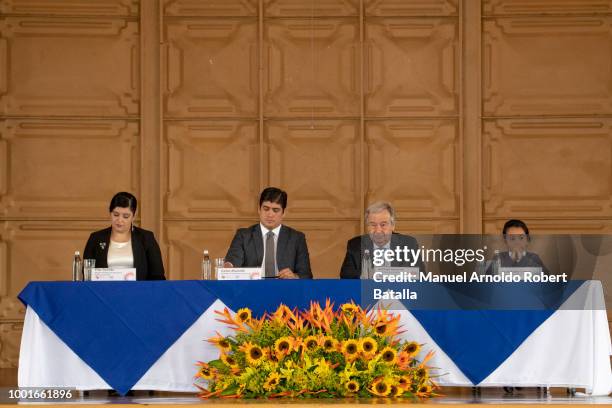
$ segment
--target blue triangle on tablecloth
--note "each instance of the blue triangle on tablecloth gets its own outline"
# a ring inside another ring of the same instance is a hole
[[[34,310],[42,320],[55,334],[114,389],[124,396],[172,344],[187,330],[216,299],[214,295],[188,281],[140,281],[132,282],[46,282],[42,286],[31,282],[19,295],[19,299]]]

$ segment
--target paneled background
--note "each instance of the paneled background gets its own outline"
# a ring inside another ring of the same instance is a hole
[[[286,223],[306,232],[315,277],[337,277],[347,239],[363,231],[363,210],[376,199],[392,200],[398,211],[398,230],[410,233],[498,233],[507,217],[524,218],[536,233],[612,233],[612,0],[0,0],[0,368],[16,367],[24,310],[15,297],[28,281],[69,279],[72,251],[83,248],[89,232],[108,225],[107,202],[116,191],[130,190],[140,198],[139,224],[155,232],[164,254],[169,279],[197,279],[201,250],[207,247],[215,257],[223,255],[236,228],[256,222],[257,195],[264,186],[277,185],[290,193]]]

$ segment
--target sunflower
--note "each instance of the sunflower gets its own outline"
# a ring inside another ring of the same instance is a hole
[[[420,344],[414,341],[412,341],[405,344],[404,345],[402,349],[404,351],[411,357],[413,357],[419,353],[421,348]]]
[[[353,339],[345,340],[342,344],[341,350],[344,355],[346,359],[351,360],[357,358],[359,350],[359,344],[357,340]]]
[[[404,389],[396,385],[391,385],[390,387],[390,391],[389,395],[393,397],[398,397],[402,395],[405,391]]]
[[[357,392],[359,389],[359,384],[358,382],[354,380],[350,380],[345,384],[345,388],[348,392],[353,393]]]
[[[375,354],[378,348],[378,345],[376,341],[370,337],[365,337],[360,340],[359,347],[361,352],[364,353],[369,354]]]
[[[236,314],[236,320],[241,323],[245,323],[250,321],[252,316],[252,311],[248,308],[240,308]]]
[[[412,382],[409,376],[405,375],[403,376],[401,376],[398,381],[399,387],[403,388],[404,389],[408,389],[411,385]]]
[[[202,364],[201,368],[196,376],[204,379],[209,380],[213,379],[215,376],[215,370],[206,364]]]
[[[381,358],[382,361],[389,364],[394,364],[397,360],[397,352],[394,348],[387,346],[380,352]]]
[[[416,392],[420,393],[427,394],[431,393],[432,389],[433,388],[429,385],[424,385],[426,384],[419,386],[418,391]]]
[[[383,321],[378,321],[374,326],[375,333],[380,336],[385,336],[387,332],[388,328],[388,326],[387,322]]]
[[[369,390],[373,395],[384,397],[388,396],[391,390],[391,388],[389,384],[384,378],[380,377],[373,381]]]
[[[275,389],[279,384],[280,380],[280,376],[278,373],[274,372],[268,376],[263,386],[263,388],[267,391],[271,391]]]
[[[227,337],[224,337],[217,333],[217,336],[213,337],[208,340],[208,342],[212,343],[217,347],[219,348],[221,352],[229,352],[231,349],[231,345]]]
[[[312,351],[319,347],[320,343],[319,342],[319,338],[316,336],[310,335],[304,339],[303,343],[302,343],[307,350]]]
[[[353,315],[359,311],[359,307],[353,303],[346,303],[341,306],[341,308],[342,312],[347,315]]]
[[[332,352],[337,350],[338,341],[334,338],[329,336],[325,336],[323,339],[322,344],[323,349],[328,352]]]
[[[256,366],[260,364],[264,358],[264,353],[261,347],[248,342],[241,347],[241,350],[245,352],[245,356],[247,361],[250,365],[254,365]]]
[[[281,354],[290,354],[293,349],[293,342],[291,338],[286,336],[280,338],[275,341],[274,345],[274,349],[276,353]]]
[[[421,383],[428,379],[429,378],[429,374],[427,369],[423,367],[418,367],[415,372],[415,376],[419,381]]]
[[[222,353],[221,355],[221,359],[223,362],[224,363],[230,367],[236,367],[239,365],[238,364],[236,360],[233,356],[228,354]]]

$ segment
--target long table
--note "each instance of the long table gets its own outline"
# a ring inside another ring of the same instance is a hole
[[[262,281],[62,282],[30,282],[18,297],[27,307],[20,351],[18,381],[19,387],[73,387],[80,390],[113,389],[125,394],[128,390],[157,390],[194,393],[195,362],[217,358],[217,349],[204,340],[218,333],[231,334],[227,327],[217,321],[214,311],[226,308],[235,311],[242,307],[250,307],[256,316],[274,310],[281,302],[292,307],[306,308],[311,301],[325,302],[329,297],[336,305],[352,300],[362,301],[363,282],[350,280],[268,280]],[[586,299],[602,305],[603,293],[600,281],[586,281],[568,294],[560,307],[529,310],[502,310],[483,308],[438,310],[414,307],[408,302],[396,302],[393,307],[400,316],[405,338],[424,343],[423,352],[435,350],[430,366],[436,367],[437,381],[442,386],[553,386],[584,388],[592,395],[606,395],[612,392],[611,345],[606,310],[599,307],[562,307],[578,299],[581,304]],[[446,293],[448,288],[430,284],[421,288]]]

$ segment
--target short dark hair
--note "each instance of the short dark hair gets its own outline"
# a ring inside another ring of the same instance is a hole
[[[526,236],[529,236],[529,230],[525,222],[522,221],[517,219],[512,219],[507,221],[504,225],[502,232],[503,236],[505,237],[508,229],[514,227],[522,228],[525,233]]]
[[[126,208],[130,208],[131,212],[135,215],[137,208],[137,200],[135,196],[128,192],[117,192],[113,197],[110,202],[109,208],[109,212],[111,212],[117,207]]]
[[[264,201],[267,201],[280,204],[283,210],[285,210],[287,206],[287,193],[279,188],[273,187],[267,187],[261,192],[259,200],[259,207],[261,207]]]

